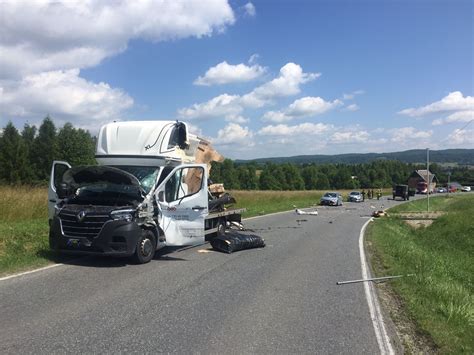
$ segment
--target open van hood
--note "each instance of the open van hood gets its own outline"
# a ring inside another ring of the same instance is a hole
[[[131,174],[117,168],[105,166],[81,166],[68,169],[63,176],[63,181],[72,187],[77,188],[86,185],[101,183],[107,183],[121,185],[128,185],[135,186],[141,190],[142,188],[137,178]]]

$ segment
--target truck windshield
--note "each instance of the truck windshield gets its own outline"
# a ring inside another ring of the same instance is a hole
[[[148,194],[148,193],[154,185],[156,181],[159,172],[159,168],[155,167],[131,166],[114,166],[114,167],[125,171],[135,176],[139,181],[144,191]]]

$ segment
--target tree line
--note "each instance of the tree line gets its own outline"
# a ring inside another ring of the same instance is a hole
[[[73,165],[84,165],[95,164],[95,149],[96,139],[88,131],[78,128],[74,128],[71,123],[67,123],[58,130],[50,117],[45,117],[38,129],[35,125],[25,124],[20,133],[11,121],[4,127],[0,136],[0,183],[7,184],[43,184],[48,181],[53,160],[64,160]]]
[[[390,187],[395,184],[406,183],[410,174],[417,169],[425,169],[423,165],[409,164],[394,160],[376,160],[369,163],[355,164],[318,164],[268,163],[264,164],[256,162],[240,163],[227,159],[222,163],[213,163],[210,179],[214,182],[223,183],[227,189],[258,190],[313,190],[379,188]],[[43,184],[48,181],[53,160],[64,160],[74,166],[96,164],[95,155],[96,138],[87,131],[67,123],[58,129],[50,117],[46,117],[38,128],[33,125],[25,124],[21,132],[9,121],[0,134],[0,184]],[[449,169],[451,181],[457,181],[464,185],[474,185],[474,169],[456,166]],[[446,184],[448,169],[442,165],[432,164],[429,170],[435,174],[441,184]]]
[[[211,171],[211,181],[216,182],[222,182],[227,189],[260,190],[313,190],[346,189],[389,188],[396,184],[406,184],[410,175],[416,170],[426,169],[426,165],[410,164],[394,160],[377,160],[369,163],[357,164],[298,164],[285,163],[279,164],[271,163],[261,164],[255,163],[237,164],[231,160],[227,159],[221,164],[213,164]],[[446,186],[449,171],[451,182],[457,181],[463,185],[474,185],[474,170],[467,167],[453,167],[447,168],[435,163],[430,165],[430,172],[436,176],[440,185]]]

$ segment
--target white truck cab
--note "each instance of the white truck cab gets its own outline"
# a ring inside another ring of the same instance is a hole
[[[240,222],[243,209],[225,210],[210,213],[208,186],[209,157],[217,157],[208,142],[188,133],[186,124],[182,122],[164,121],[133,121],[107,124],[100,129],[97,143],[96,158],[99,165],[74,167],[63,161],[53,161],[48,195],[50,228],[50,245],[52,249],[64,252],[121,256],[133,256],[138,263],[146,263],[152,259],[156,250],[166,246],[178,246],[203,244],[207,235],[223,233],[228,222]]]

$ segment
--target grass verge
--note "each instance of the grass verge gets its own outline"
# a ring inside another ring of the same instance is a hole
[[[443,211],[447,213],[440,217],[429,227],[414,229],[398,218],[391,217],[379,219],[370,224],[367,233],[367,242],[379,263],[372,263],[376,276],[406,274],[416,275],[391,281],[392,289],[398,296],[409,318],[417,325],[419,333],[428,334],[434,342],[438,351],[442,353],[474,353],[474,299],[473,286],[474,264],[471,259],[474,254],[474,224],[471,219],[474,214],[474,195],[460,195],[448,198],[438,197],[431,199],[431,210]],[[426,208],[426,200],[419,200],[395,207],[390,212],[420,211]]]

